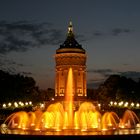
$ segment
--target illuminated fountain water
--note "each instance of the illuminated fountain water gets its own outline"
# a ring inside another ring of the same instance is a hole
[[[64,121],[64,128],[67,128],[72,129],[74,126],[74,121],[73,117],[74,119],[73,114],[74,116],[73,109],[73,75],[72,68],[70,68],[68,74],[66,89],[66,97],[65,102],[66,100],[65,106]]]
[[[49,131],[55,131],[53,132],[61,131],[65,132],[66,131],[71,131],[76,132],[74,131],[87,132],[95,132],[111,130],[115,130],[125,128],[134,128],[138,127],[140,122],[139,119],[134,112],[129,110],[125,111],[123,117],[119,118],[117,114],[114,112],[105,112],[102,116],[101,114],[91,102],[86,101],[82,103],[77,111],[74,111],[73,96],[73,76],[72,68],[70,68],[68,74],[67,82],[66,95],[64,105],[63,105],[59,102],[53,103],[55,104],[50,104],[46,110],[46,111],[37,110],[33,112],[28,112],[22,111],[11,114],[5,121],[4,124],[6,124],[8,128],[8,129],[13,130],[15,129],[27,131],[42,131],[40,132]]]

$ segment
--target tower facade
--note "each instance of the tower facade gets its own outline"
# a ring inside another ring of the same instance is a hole
[[[55,58],[56,64],[56,70],[55,89],[55,96],[58,97],[65,97],[66,88],[67,82],[68,71],[70,67],[72,68],[73,72],[73,93],[74,99],[78,99],[84,97],[84,99],[87,95],[86,90],[87,90],[86,85],[86,52],[79,43],[75,40],[75,35],[74,37],[72,22],[69,23],[67,37],[63,44],[56,50]]]

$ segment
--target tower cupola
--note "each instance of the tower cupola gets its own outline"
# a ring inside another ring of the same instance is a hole
[[[76,41],[75,36],[73,30],[73,26],[71,20],[68,27],[68,30],[66,39],[62,45],[61,44],[59,49],[57,49],[56,53],[60,53],[67,52],[71,53],[74,52],[81,53],[85,53],[85,51],[80,44]]]

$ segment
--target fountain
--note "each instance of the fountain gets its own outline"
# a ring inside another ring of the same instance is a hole
[[[119,118],[117,114],[114,112],[105,112],[102,116],[101,114],[91,102],[86,101],[81,104],[78,110],[74,111],[73,98],[73,73],[72,68],[70,68],[68,73],[67,84],[65,102],[64,106],[59,102],[53,103],[55,104],[50,104],[48,107],[44,112],[40,110],[39,109],[34,112],[30,112],[20,111],[12,114],[5,120],[4,124],[6,124],[7,128],[7,132],[11,129],[10,134],[12,130],[14,130],[18,131],[23,130],[25,135],[25,132],[31,132],[35,135],[35,132],[39,132],[43,133],[48,132],[63,132],[58,134],[69,134],[72,132],[75,136],[75,133],[82,134],[82,132],[87,132],[86,134],[90,132],[99,132],[100,135],[103,132],[112,130],[110,131],[114,132],[116,130],[127,129],[138,128],[140,122],[138,117],[137,116],[134,112],[130,110],[126,110],[122,118]]]

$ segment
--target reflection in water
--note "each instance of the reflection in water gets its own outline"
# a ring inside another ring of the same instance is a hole
[[[100,131],[83,131],[85,132],[81,131],[72,131],[74,130],[70,131],[30,131],[18,129],[13,129],[15,130],[9,130],[8,129],[7,134],[13,134],[28,135],[121,135],[136,134],[140,134],[140,129],[120,129],[116,130]]]

